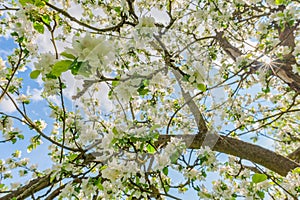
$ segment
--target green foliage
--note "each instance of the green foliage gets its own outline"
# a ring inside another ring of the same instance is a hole
[[[259,183],[264,181],[267,180],[267,175],[263,174],[255,173],[252,177],[252,182],[255,183]]]
[[[42,7],[45,6],[45,2],[48,2],[48,0],[19,0],[20,4],[23,6],[25,6],[27,4],[32,4],[38,7]]]
[[[149,90],[147,86],[149,85],[149,81],[148,79],[144,79],[143,81],[142,79],[140,86],[137,91],[138,91],[138,92],[140,96],[144,96],[148,94],[150,90]]]
[[[256,194],[261,198],[259,199],[264,199],[265,197],[265,193],[262,191],[257,191]]]
[[[205,92],[206,90],[206,85],[204,84],[198,84],[197,87],[200,91]]]
[[[170,159],[172,164],[176,164],[178,159],[181,155],[181,151],[177,150],[179,149],[174,149],[174,152],[171,154]]]
[[[53,66],[52,71],[51,73],[56,76],[58,77],[61,76],[62,73],[67,71],[71,66],[73,62],[69,60],[63,60],[56,62]]]
[[[284,0],[275,0],[276,5],[280,5],[285,4],[286,1]]]
[[[152,144],[148,144],[147,147],[147,152],[151,154],[153,154],[157,151],[156,150],[153,146]]]
[[[72,60],[76,59],[77,58],[73,55],[65,52],[62,52],[60,55],[66,58],[68,58]]]
[[[169,173],[168,167],[164,167],[162,171],[167,177],[168,175],[168,171]]]
[[[33,26],[35,30],[42,34],[44,33],[44,25],[36,21],[36,22],[33,23]]]
[[[49,26],[51,22],[51,18],[48,14],[44,14],[42,17],[42,21]]]
[[[39,70],[33,70],[30,74],[30,78],[33,79],[39,78],[37,77],[40,75],[41,71]]]

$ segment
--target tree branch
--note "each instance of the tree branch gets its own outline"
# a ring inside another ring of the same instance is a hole
[[[126,17],[124,16],[122,16],[122,20],[117,24],[114,26],[109,27],[105,28],[100,28],[92,26],[83,22],[82,22],[69,14],[69,13],[64,10],[57,7],[45,1],[44,1],[46,5],[55,10],[77,24],[87,28],[98,32],[103,32],[114,31],[119,29],[124,25],[126,21]]]
[[[24,199],[25,199],[30,196],[30,195],[43,189],[59,181],[55,181],[55,179],[51,184],[50,181],[50,176],[52,175],[45,175],[47,176],[37,178],[33,180],[32,180],[27,184],[25,186],[21,187],[6,195],[2,197],[0,197],[0,200],[6,200],[15,198],[19,200]]]
[[[212,150],[231,155],[254,162],[267,168],[283,176],[287,176],[288,172],[300,166],[300,164],[293,161],[288,158],[271,151],[260,146],[249,143],[236,139],[225,136],[215,135],[211,134],[205,135],[198,134],[196,135],[161,135],[156,143],[157,146],[159,146],[169,142],[172,137],[179,138],[183,140],[186,144],[188,149],[199,149],[202,145],[204,140],[206,141],[211,140],[213,141],[218,140],[212,148]]]
[[[270,73],[279,78],[291,87],[295,91],[300,94],[300,76],[294,73],[292,65],[296,63],[295,57],[290,53],[285,55],[284,55],[282,59],[278,58],[273,60],[272,65],[270,68]],[[284,30],[278,29],[280,42],[272,48],[269,52],[270,52],[279,46],[287,46],[294,50],[295,44],[294,40],[295,38],[293,31],[296,29],[300,22],[299,19],[296,24],[292,27],[286,26]],[[241,51],[230,43],[227,38],[224,37],[224,32],[221,31],[216,33],[216,39],[221,47],[226,53],[228,55],[235,61],[238,57],[244,55]],[[253,73],[266,64],[255,60],[245,67],[251,67],[250,73]]]

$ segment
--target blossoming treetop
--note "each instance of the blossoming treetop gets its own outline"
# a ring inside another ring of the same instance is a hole
[[[1,145],[9,146],[14,150],[10,157],[0,159],[0,199],[56,199],[124,199],[180,199],[182,193],[198,195],[200,199],[223,199],[250,198],[297,199],[300,194],[300,135],[300,101],[299,97],[300,89],[300,2],[290,0],[244,1],[240,0],[228,1],[213,0],[189,1],[172,0],[154,1],[135,0],[101,1],[20,0],[16,2],[1,0],[0,4],[1,26],[0,30],[3,37],[12,38],[16,45],[13,53],[0,59],[0,100],[11,103],[16,111],[12,113],[0,111]],[[48,156],[49,169],[43,170],[21,155],[22,150],[33,152],[40,149],[42,145],[49,145],[48,152],[43,152],[43,157]],[[41,90],[40,101],[48,105],[47,114],[38,119],[32,113],[40,113],[35,100],[25,87],[30,87],[34,91]],[[36,81],[40,84],[42,88],[30,84]],[[19,176],[25,177],[23,182],[19,182]],[[25,147],[20,145],[23,140],[27,142]],[[212,182],[212,187],[207,187],[207,182]],[[261,145],[267,141],[273,145]]]

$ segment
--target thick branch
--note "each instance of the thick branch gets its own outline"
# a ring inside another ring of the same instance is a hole
[[[282,60],[278,58],[273,60],[272,64],[270,67],[270,73],[284,81],[287,84],[295,91],[300,94],[300,76],[294,73],[293,70],[292,65],[297,63],[294,57],[291,53],[283,56]],[[217,32],[216,38],[219,43],[220,47],[227,53],[225,54],[229,55],[235,62],[238,57],[243,55],[241,51],[230,43],[224,36],[224,32]],[[295,37],[293,32],[298,25],[300,21],[293,27],[287,27],[282,31],[279,30],[279,35],[280,43],[273,48],[280,46],[289,46],[292,50],[295,46],[294,39]],[[253,73],[261,67],[266,66],[265,64],[255,60],[250,64],[251,69],[250,72]]]
[[[288,172],[300,166],[299,164],[285,157],[274,152],[259,146],[236,139],[224,136],[209,134],[204,135],[202,134],[198,134],[196,135],[161,135],[156,143],[157,146],[163,145],[168,142],[169,142],[172,137],[181,138],[186,144],[188,149],[199,149],[202,145],[204,141],[212,141],[216,144],[212,148],[212,150],[224,153],[242,158],[253,162],[261,165],[283,176],[286,176]],[[30,196],[31,194],[46,188],[50,186],[51,184],[55,184],[59,180],[54,180],[50,184],[50,175],[45,176],[37,178],[31,181],[26,185],[0,198],[0,200],[4,200],[11,199],[15,197],[19,200],[24,199]],[[92,154],[88,154],[86,160],[88,162],[92,162],[95,158]]]
[[[217,141],[213,147],[212,150],[231,155],[236,156],[240,158],[248,160],[261,165],[283,176],[287,176],[288,172],[300,166],[299,164],[285,157],[274,152],[259,146],[236,139],[224,136],[209,134],[205,136],[200,134],[195,135],[161,135],[157,141],[157,145],[159,146],[169,141],[172,137],[181,138],[183,139],[189,149],[199,149],[202,145],[204,140],[210,140]]]
[[[198,107],[192,98],[189,92],[184,91],[184,90],[181,84],[181,79],[182,77],[180,73],[174,69],[173,70],[172,69],[173,73],[174,74],[181,89],[182,95],[183,97],[194,117],[199,133],[204,134],[206,134],[208,130],[206,123],[203,116],[200,111]]]
[[[55,179],[53,183],[50,183],[50,175],[46,175],[48,176],[40,177],[30,181],[29,183],[22,187],[21,187],[14,191],[2,197],[0,197],[0,200],[6,200],[13,199],[14,197],[19,200],[24,199],[25,199],[36,192],[40,191],[45,188],[49,186],[55,182],[57,182]]]

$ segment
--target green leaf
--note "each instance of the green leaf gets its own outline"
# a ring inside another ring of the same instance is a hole
[[[154,147],[152,146],[154,145],[148,144],[147,147],[147,152],[151,154],[154,154],[156,151]]]
[[[263,87],[262,90],[264,93],[269,93],[270,91],[270,87],[267,86],[265,89]]]
[[[48,25],[50,25],[51,19],[49,15],[47,14],[46,14],[42,16],[42,21]]]
[[[258,196],[262,199],[264,199],[265,195],[266,194],[262,191],[258,191],[256,192]]]
[[[54,173],[51,177],[50,175],[50,179],[49,182],[52,183],[56,178],[56,174]]]
[[[121,7],[119,5],[118,7],[114,7],[115,12],[119,15],[121,14]]]
[[[168,173],[168,167],[164,167],[162,171],[163,171],[163,172],[167,177]]]
[[[51,73],[56,76],[59,77],[62,73],[67,71],[73,62],[69,60],[61,60],[63,61],[59,61],[53,65],[52,71]]]
[[[25,38],[22,36],[23,37],[19,37],[17,40],[18,43],[22,43],[23,42]]]
[[[27,152],[30,153],[34,148],[33,144],[30,144],[27,148]]]
[[[10,141],[11,141],[13,145],[14,144],[18,141],[17,140],[16,138],[12,138]]]
[[[46,74],[46,76],[45,74],[46,78],[51,79],[57,79],[57,76],[54,75],[50,73]]]
[[[44,33],[44,28],[43,24],[42,24],[38,22],[34,22],[33,26],[35,30],[42,34]]]
[[[164,189],[167,191],[165,192],[169,192],[170,188],[169,184],[165,184],[164,187]]]
[[[24,135],[20,134],[17,136],[18,138],[23,140],[24,139]]]
[[[112,81],[112,86],[115,87],[121,82],[119,81]]]
[[[28,2],[30,4],[34,4],[34,0],[19,0],[20,4],[23,6],[25,6]]]
[[[252,177],[252,182],[255,183],[259,183],[264,181],[267,180],[267,176],[264,174],[255,173]]]
[[[69,156],[69,160],[71,161],[75,160],[78,156],[77,154],[72,154],[70,155]]]
[[[190,75],[186,74],[185,74],[182,79],[183,81],[188,82],[190,77]]]
[[[13,32],[12,31],[11,36],[18,36],[18,33],[17,32]]]
[[[38,7],[44,7],[45,5],[45,4],[44,0],[32,0],[34,1],[34,5]]]
[[[296,173],[300,174],[300,167],[298,167],[296,168],[291,171],[296,174]]]
[[[206,90],[206,85],[201,83],[202,84],[198,84],[197,87],[200,91],[205,92]]]
[[[170,159],[172,164],[176,164],[179,157],[181,155],[179,151],[178,150],[174,150],[176,151],[170,156]]]
[[[73,71],[77,74],[74,75],[79,74],[85,77],[89,77],[91,74],[91,69],[90,71],[91,66],[87,63],[89,62],[77,62],[77,63],[74,67],[77,69]]]
[[[151,132],[156,129],[161,127],[160,126],[159,124],[154,124],[150,129],[149,131]]]
[[[116,136],[118,133],[118,129],[117,131],[116,127],[113,127],[112,131]]]
[[[285,0],[275,0],[275,4],[278,5],[284,4],[285,2]]]
[[[71,68],[71,72],[73,75],[77,75],[79,71],[80,67],[81,69],[82,62],[77,62],[77,57],[73,62],[69,68],[70,70]]]
[[[39,70],[35,70],[30,73],[30,77],[31,79],[35,79],[39,77],[37,76],[39,76],[41,71]]]
[[[95,184],[95,185],[98,189],[103,191],[104,189],[103,184],[102,186],[101,181],[102,183],[101,178],[100,178],[96,180],[94,184]]]
[[[148,79],[144,79],[142,82],[142,85],[145,86],[149,86],[150,81]]]
[[[147,94],[149,93],[147,92],[151,91],[147,88],[144,87],[146,86],[141,86],[141,87],[137,89],[139,90],[137,90],[139,94],[139,95],[143,96]]]
[[[66,58],[72,59],[72,60],[77,58],[73,55],[65,52],[62,52],[60,55]]]

